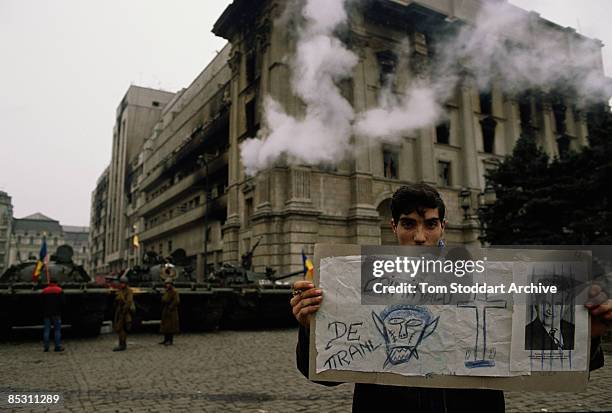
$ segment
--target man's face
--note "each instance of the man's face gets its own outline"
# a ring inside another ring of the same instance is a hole
[[[119,288],[123,290],[124,289],[127,287],[127,284],[123,282],[120,282],[119,284]]]
[[[554,305],[550,303],[544,303],[536,306],[536,309],[538,317],[544,326],[551,327],[555,321],[559,323],[560,317],[561,319],[562,306],[558,305]]]
[[[392,220],[391,225],[400,245],[437,246],[444,233],[445,223],[440,220],[438,208],[428,208],[423,210],[424,212],[423,216],[419,215],[417,211],[414,211],[409,214],[401,214],[397,223]]]

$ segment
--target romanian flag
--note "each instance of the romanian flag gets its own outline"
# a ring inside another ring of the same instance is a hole
[[[305,255],[304,251],[302,251],[302,256],[304,271],[305,278],[310,281],[312,281],[314,273],[313,274],[314,268],[312,261]]]
[[[43,267],[46,267],[47,261],[47,251],[46,236],[43,235],[43,238],[39,254],[39,258],[37,261],[33,274],[33,281],[37,283],[42,271]]]

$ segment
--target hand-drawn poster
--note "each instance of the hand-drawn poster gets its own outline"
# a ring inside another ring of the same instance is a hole
[[[540,340],[525,336],[536,318],[524,300],[515,306],[512,293],[474,293],[452,305],[421,305],[394,303],[387,305],[366,305],[362,304],[361,273],[362,257],[358,255],[319,256],[317,276],[319,287],[323,290],[324,302],[316,316],[314,340],[314,374],[318,375],[327,372],[356,372],[373,374],[359,375],[359,381],[376,383],[383,382],[380,372],[412,378],[447,377],[504,378],[503,384],[491,385],[484,381],[475,387],[506,388],[520,388],[534,372],[547,371],[574,372],[587,370],[588,350],[588,313],[573,302],[564,311],[573,313],[568,321],[557,321],[554,328],[562,329],[561,348],[525,349],[526,342]],[[474,283],[494,285],[520,280],[524,281],[525,267],[517,271],[515,262],[503,261],[488,261],[484,272],[475,276]],[[572,377],[586,383],[586,375]],[[542,356],[546,361],[546,367],[541,364]],[[570,340],[568,330],[573,328]],[[520,381],[507,381],[513,377]]]

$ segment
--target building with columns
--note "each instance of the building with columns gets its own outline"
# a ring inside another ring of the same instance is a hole
[[[586,117],[568,96],[533,92],[519,95],[504,94],[498,84],[482,92],[466,77],[446,101],[448,121],[404,137],[398,145],[375,144],[352,160],[345,160],[334,166],[289,166],[281,163],[249,178],[240,159],[240,145],[246,138],[255,136],[261,124],[263,99],[270,95],[292,115],[302,114],[303,104],[291,93],[288,57],[295,51],[296,37],[287,24],[275,24],[288,2],[277,0],[234,0],[217,21],[212,32],[228,40],[228,44],[193,82],[165,104],[146,135],[142,135],[140,151],[117,162],[115,149],[109,173],[106,248],[106,264],[122,259],[122,265],[138,263],[146,250],[166,255],[179,248],[184,249],[200,277],[222,263],[236,263],[260,240],[253,259],[254,270],[263,270],[267,264],[282,272],[302,268],[301,251],[312,254],[316,242],[363,244],[395,243],[389,224],[391,195],[400,185],[423,181],[438,187],[446,203],[448,224],[445,238],[450,242],[478,243],[479,228],[472,218],[485,185],[485,172],[509,153],[520,135],[528,132],[552,156],[587,145]],[[398,83],[412,76],[426,76],[431,52],[428,41],[449,18],[472,21],[482,0],[374,0],[352,9],[346,42],[359,59],[352,79],[338,86],[357,113],[376,106],[384,74],[394,70],[397,59],[392,50],[408,35],[411,39],[410,70],[397,75]],[[555,30],[570,42],[576,31],[555,25],[532,13],[533,24],[542,30]],[[467,215],[462,208],[460,193],[467,194]],[[121,182],[131,182],[119,196],[117,186]],[[129,242],[135,234],[141,243],[137,249]],[[601,49],[601,43],[592,39],[593,48]],[[571,49],[552,51],[571,55]],[[129,130],[123,139],[132,139]]]
[[[78,265],[86,266],[89,254],[89,228],[77,226],[62,226],[58,221],[40,213],[36,213],[19,219],[12,219],[8,266],[34,259],[38,259],[43,239],[46,238],[47,250],[49,256],[55,253],[59,246],[68,245],[73,248],[73,262]]]
[[[0,275],[9,267],[9,259],[10,241],[12,229],[13,213],[13,208],[10,196],[5,191],[0,191]]]

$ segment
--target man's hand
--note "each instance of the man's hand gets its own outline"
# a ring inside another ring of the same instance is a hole
[[[311,316],[318,311],[323,298],[321,289],[315,289],[314,285],[309,281],[300,280],[295,282],[293,285],[293,291],[297,294],[292,297],[290,302],[294,316],[300,325],[308,329],[309,327]]]
[[[603,336],[612,325],[612,301],[599,285],[593,284],[589,292],[589,299],[585,306],[589,311],[591,315],[591,337],[598,337]]]

